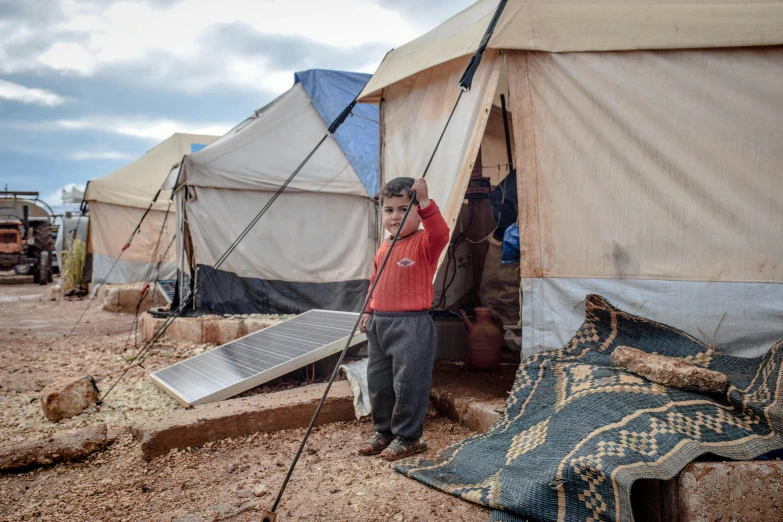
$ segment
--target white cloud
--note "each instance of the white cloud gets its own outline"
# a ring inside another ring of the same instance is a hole
[[[46,128],[55,128],[73,130],[97,130],[122,135],[152,140],[161,141],[176,133],[184,133],[214,135],[219,136],[224,134],[235,125],[231,123],[223,123],[207,122],[203,123],[178,121],[171,119],[137,119],[100,117],[71,120],[61,120],[41,125]]]
[[[53,30],[62,34],[79,35],[78,41],[68,42],[58,41],[28,62],[27,68],[44,68],[90,75],[104,65],[153,56],[156,51],[164,51],[180,57],[197,57],[199,38],[211,25],[243,22],[262,34],[299,36],[320,43],[344,47],[356,46],[370,42],[388,42],[389,48],[418,36],[412,26],[397,12],[366,0],[333,0],[329,2],[309,0],[223,0],[219,3],[200,0],[184,0],[165,8],[154,7],[148,2],[117,2],[98,9],[95,3],[76,0],[63,0],[60,5],[65,17],[53,26]],[[30,38],[28,28],[11,28],[8,39]],[[21,68],[23,64],[9,61],[4,68]]]
[[[81,151],[72,154],[68,157],[72,160],[79,161],[99,160],[114,159],[133,159],[130,154],[114,151],[90,152],[92,151]]]
[[[57,42],[38,58],[39,61],[50,68],[62,71],[73,72],[83,75],[89,75],[93,73],[97,64],[93,57],[86,49],[79,45],[74,43]]]
[[[55,107],[63,104],[67,101],[65,97],[48,90],[28,87],[4,80],[0,80],[0,99],[8,100],[28,104],[38,105],[48,107]]]
[[[178,0],[174,2],[143,0],[102,2],[98,0],[50,0],[48,8],[23,21],[0,20],[0,73],[34,72],[44,74],[55,72],[86,78],[121,76],[130,71],[128,81],[132,84],[198,94],[218,88],[233,87],[279,93],[290,87],[293,70],[321,67],[374,72],[387,51],[415,38],[473,0],[329,0]],[[244,37],[245,42],[257,37],[250,47],[244,47],[235,36]],[[240,35],[230,33],[236,27],[244,33]],[[288,42],[279,45],[275,38]]]

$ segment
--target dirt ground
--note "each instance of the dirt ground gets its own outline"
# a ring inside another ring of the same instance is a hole
[[[18,474],[0,474],[0,520],[95,520],[200,522],[210,520],[259,521],[259,510],[270,507],[304,431],[294,430],[217,442],[191,451],[174,452],[150,462],[143,461],[138,443],[125,430],[107,449],[77,463],[63,463]],[[144,418],[165,414],[180,407],[146,378],[147,374],[210,347],[167,341],[155,346],[141,367],[132,368],[102,406],[93,408],[76,417],[53,424],[42,413],[37,393],[55,378],[93,375],[102,391],[108,389],[126,367],[136,350],[128,336],[133,316],[101,311],[96,300],[71,338],[66,337],[88,301],[65,302],[52,293],[52,286],[33,285],[25,278],[0,276],[0,444],[5,445],[61,434],[105,421],[115,433]],[[415,520],[484,521],[489,516],[488,510],[426,487],[395,472],[387,462],[354,454],[358,446],[372,431],[369,422],[351,422],[324,426],[315,429],[277,512],[279,520],[312,520],[411,521]],[[428,455],[471,434],[468,429],[430,413],[424,433],[430,447]]]

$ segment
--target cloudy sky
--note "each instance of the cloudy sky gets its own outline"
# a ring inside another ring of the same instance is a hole
[[[59,188],[74,183],[79,185],[121,167],[175,132],[221,134],[291,86],[294,72],[312,68],[338,69],[373,73],[387,51],[420,35],[471,4],[471,0],[71,0],[0,0],[0,141],[0,190],[36,190],[55,204]]]

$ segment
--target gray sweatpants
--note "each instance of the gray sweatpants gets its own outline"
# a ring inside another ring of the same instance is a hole
[[[367,325],[367,337],[369,342],[368,383],[374,428],[380,433],[389,433],[408,439],[417,439],[421,437],[429,400],[436,346],[436,338],[434,322],[428,311],[414,312],[380,312],[376,311]]]

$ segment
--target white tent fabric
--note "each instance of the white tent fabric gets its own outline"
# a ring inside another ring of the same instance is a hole
[[[503,42],[515,144],[521,249],[523,353],[562,347],[584,318],[579,304],[588,292],[602,293],[624,310],[642,313],[711,341],[717,326],[717,348],[739,355],[759,355],[783,334],[779,311],[783,295],[783,264],[780,238],[783,231],[783,146],[783,25],[780,21],[781,3],[674,2],[665,5],[526,2],[509,2],[477,73],[480,78],[463,102],[482,109],[452,123],[439,153],[450,158],[433,171],[430,182],[452,226],[468,179],[464,166],[474,161],[490,103],[474,101],[495,98],[498,63],[494,42]],[[382,171],[386,173],[415,172],[433,149],[425,136],[444,124],[466,58],[457,58],[481,36],[497,2],[480,2],[425,36],[390,53],[362,94],[364,102],[384,98]],[[512,48],[557,50],[620,50],[624,52],[573,52],[508,51]],[[687,30],[676,36],[666,29],[672,22]],[[624,35],[630,27],[639,33],[633,45]]]
[[[107,175],[89,182],[83,199],[89,204],[90,214],[88,240],[88,254],[92,255],[92,283],[105,283],[120,284],[144,281],[149,268],[155,246],[161,237],[159,255],[164,253],[175,234],[176,221],[173,215],[166,218],[167,213],[174,210],[169,200],[171,192],[162,190],[154,204],[153,200],[172,166],[181,161],[184,156],[214,141],[216,136],[181,134],[174,134],[133,162]],[[169,248],[164,257],[155,259],[153,263],[160,263],[159,279],[170,279],[176,276],[176,248]],[[152,203],[152,207],[145,218],[140,231],[134,238],[130,246],[117,261],[126,242]],[[166,229],[160,235],[165,222]]]
[[[330,135],[290,184],[221,266],[196,293],[197,308],[223,313],[296,313],[312,308],[354,310],[360,307],[372,269],[377,237],[377,219],[372,197],[335,136]],[[178,176],[177,195],[184,201],[187,235],[192,251],[190,263],[196,267],[195,283],[204,278],[211,268],[327,132],[327,125],[302,81],[298,79],[292,88],[205,149],[186,158],[181,172],[172,171],[165,186],[170,187]],[[322,89],[324,79],[351,77],[354,83],[359,75],[329,71],[298,73],[311,81],[309,88]],[[377,148],[377,125],[373,124],[371,140],[372,148]],[[363,75],[351,97],[356,95],[368,76]]]
[[[738,2],[734,0],[676,0],[658,3],[641,0],[620,1],[590,0],[575,2],[567,0],[509,0],[487,46],[493,49],[564,52],[745,47],[783,44],[783,1],[777,0]],[[379,102],[382,89],[422,71],[475,52],[498,5],[498,0],[480,0],[426,34],[388,53],[377,71],[360,96],[362,102]]]
[[[322,283],[368,279],[371,273],[376,232],[371,228],[375,214],[372,202],[367,198],[336,194],[302,193],[282,194],[236,249],[221,266],[221,270],[231,272],[241,278],[263,278],[271,280]],[[219,189],[197,187],[188,191],[196,194],[187,204],[188,225],[199,265],[213,266],[225,251],[230,241],[237,237],[269,200],[274,193],[255,191],[228,191]],[[231,219],[214,219],[217,215]]]
[[[231,130],[208,148],[186,160],[187,184],[191,186],[241,190],[276,191],[326,132],[326,126],[312,105],[301,83],[297,83],[263,110],[262,115]],[[314,158],[308,162],[286,190],[346,194],[368,198],[367,191],[337,143],[330,137],[321,147]]]

